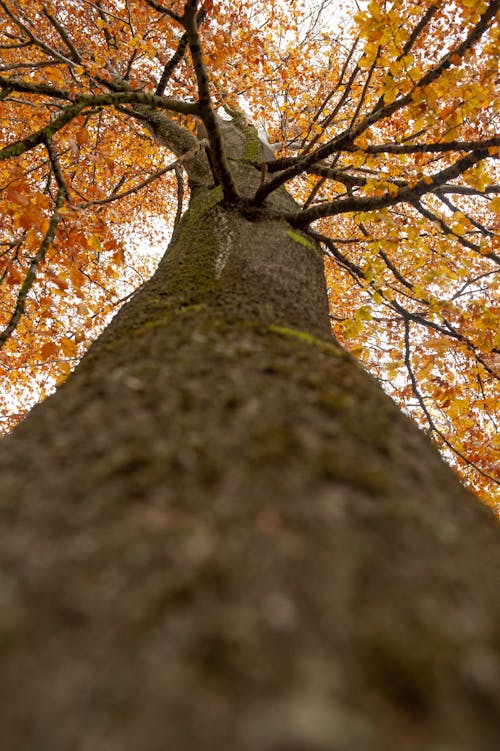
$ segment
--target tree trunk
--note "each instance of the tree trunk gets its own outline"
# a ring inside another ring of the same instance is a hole
[[[490,514],[466,492],[421,432],[398,410],[376,383],[331,340],[321,257],[309,238],[277,219],[251,220],[220,202],[221,189],[199,189],[157,273],[120,312],[58,393],[39,407],[3,442],[1,456],[0,703],[2,748],[15,751],[447,751],[497,750],[500,691],[499,657],[498,530]],[[284,193],[274,199],[276,207],[292,200]]]

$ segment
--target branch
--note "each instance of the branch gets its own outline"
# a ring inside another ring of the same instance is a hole
[[[480,141],[450,141],[442,143],[402,144],[389,144],[371,145],[360,149],[355,146],[349,147],[344,150],[351,151],[362,151],[368,154],[386,153],[393,154],[432,153],[438,153],[450,151],[476,151],[500,146],[500,136],[496,136]]]
[[[152,8],[159,12],[163,15],[165,15],[176,21],[180,23],[182,22],[182,17],[171,10],[162,5],[154,0],[144,0],[144,2]]]
[[[417,211],[430,221],[439,225],[444,235],[452,235],[461,245],[470,249],[482,256],[486,257],[500,265],[500,257],[493,252],[494,251],[483,252],[480,246],[477,245],[466,238],[456,234],[441,217],[437,216],[426,207],[419,201],[417,201],[413,204]]]
[[[323,100],[311,121],[311,125],[307,133],[302,140],[302,147],[305,147],[302,155],[307,154],[320,139],[320,133],[316,133],[306,146],[305,144],[311,131],[311,126],[316,123],[330,100],[342,85],[343,80],[352,57],[353,56],[359,41],[359,36],[354,41],[345,60],[340,73],[339,79],[333,88]],[[359,66],[355,65],[347,83],[344,88],[344,92],[330,114],[323,118],[320,125],[323,131],[328,127],[344,104],[350,92],[355,79],[360,70]]]
[[[193,148],[186,152],[180,157],[152,175],[142,182],[123,192],[114,194],[104,199],[89,201],[81,205],[82,208],[87,208],[91,206],[107,204],[124,198],[138,192],[152,183],[169,171],[175,170],[177,176],[177,170],[182,164],[190,159],[194,156],[202,149],[208,146],[208,141],[202,138]]]
[[[223,146],[222,137],[215,112],[212,107],[209,86],[209,80],[207,71],[203,58],[197,22],[197,0],[187,0],[182,23],[186,30],[190,50],[197,81],[199,98],[198,103],[198,113],[205,126],[210,146],[210,157],[209,161],[216,181],[222,185],[223,194],[226,201],[233,204],[238,203],[240,199],[227,162]]]
[[[70,52],[72,58],[75,62],[80,63],[82,58],[79,52],[76,48],[63,25],[59,22],[57,18],[51,14],[47,6],[44,6],[42,10],[43,13],[55,29]]]
[[[113,92],[101,95],[89,95],[77,97],[74,104],[66,108],[48,125],[22,139],[7,146],[0,150],[0,161],[13,157],[19,156],[52,138],[54,134],[76,117],[87,107],[117,106],[124,103],[143,104],[157,108],[184,114],[197,114],[197,108],[195,104],[187,103],[173,98],[157,96],[137,91],[127,91],[123,92]]]
[[[107,45],[110,49],[117,49],[117,44],[116,39],[110,31],[108,27],[107,13],[103,9],[101,0],[97,0],[94,6],[97,10],[98,14],[100,18],[103,23],[102,27],[102,31]]]
[[[347,101],[355,80],[360,71],[360,67],[356,64],[346,84],[342,95],[330,114],[325,117],[320,124],[323,131],[332,123],[340,110]],[[354,42],[343,65],[339,79],[336,85],[328,95],[320,106],[318,113],[314,117],[312,122],[315,123],[330,100],[341,85],[349,63],[358,43],[359,37]],[[321,133],[317,133],[303,150],[302,157],[310,151],[320,138]]]
[[[430,430],[441,438],[444,444],[457,456],[469,466],[483,476],[496,484],[500,485],[500,481],[487,473],[477,466],[473,461],[468,459],[464,454],[454,447],[441,431],[437,427],[425,403],[424,398],[419,390],[417,381],[411,363],[410,340],[410,321],[404,317],[404,326],[405,332],[404,336],[405,346],[405,364],[410,380],[412,391],[422,410],[428,423]]]
[[[65,63],[71,66],[73,61],[69,58],[55,50],[38,38],[31,30],[28,25],[24,23],[21,19],[12,12],[4,0],[0,0],[0,6],[15,25],[19,27],[30,40],[32,44],[38,47],[50,57]]]
[[[68,191],[63,174],[62,170],[56,150],[54,148],[51,138],[49,137],[45,140],[45,144],[56,181],[59,187],[64,193],[64,197],[68,197]]]
[[[422,32],[440,7],[434,4],[431,4],[419,22],[415,27],[404,47],[402,52],[397,59],[399,60],[406,56],[412,49],[418,37]]]
[[[437,11],[439,6],[431,4],[419,22],[415,27],[403,49],[396,59],[398,61],[405,57],[410,52],[418,37],[425,28]],[[374,110],[376,110],[383,106],[384,102],[384,94],[382,94],[375,105]],[[389,70],[388,73],[390,79],[394,80],[392,74]]]
[[[21,317],[24,314],[27,296],[36,278],[36,274],[37,268],[45,256],[47,251],[54,239],[59,222],[61,218],[59,211],[63,204],[66,197],[66,193],[65,188],[60,186],[57,193],[55,204],[55,210],[52,216],[46,233],[37,254],[33,258],[28,269],[26,276],[18,294],[15,307],[11,317],[6,327],[0,334],[0,348],[2,348],[10,337],[14,332]]]
[[[167,84],[173,72],[184,56],[188,46],[188,35],[186,31],[180,39],[176,51],[165,66],[155,92],[158,95],[163,95]],[[198,13],[197,18],[198,25],[200,25],[206,17],[206,12],[203,6]]]
[[[499,235],[491,230],[483,224],[475,219],[465,210],[461,211],[465,217],[471,225],[477,229],[482,234],[489,237],[496,237]],[[453,212],[459,212],[462,210],[443,195],[440,195],[439,198],[444,205]]]
[[[480,191],[469,186],[461,185],[443,185],[435,191],[436,195],[446,194],[463,195],[472,195],[486,198],[490,194],[500,194],[500,185],[490,185],[486,186]]]
[[[313,174],[339,182],[346,186],[353,187],[362,187],[366,186],[367,178],[357,176],[340,169],[336,169],[332,167],[328,167],[323,165],[315,165],[307,170],[307,174]],[[401,181],[401,185],[406,185],[406,184]],[[397,185],[396,181],[393,183]]]
[[[386,192],[383,196],[352,197],[345,199],[337,200],[318,205],[294,214],[289,214],[284,217],[293,225],[299,227],[304,227],[321,218],[349,212],[378,210],[392,206],[402,202],[414,203],[418,198],[427,193],[432,192],[445,183],[456,178],[480,161],[490,156],[487,149],[483,151],[479,150],[460,159],[453,165],[429,177],[424,178],[411,187],[399,187],[395,193]]]
[[[461,342],[470,350],[476,359],[490,375],[497,377],[494,372],[477,352],[472,342],[461,334],[444,318],[446,328],[426,318],[421,314],[409,311],[396,300],[388,298],[382,288],[375,284],[372,280],[368,281],[365,272],[358,265],[347,258],[335,245],[331,239],[317,232],[309,230],[310,235],[328,248],[330,257],[337,261],[358,281],[363,280],[364,284],[378,293],[383,300],[385,305],[391,308],[403,318],[416,323],[424,327]]]
[[[353,128],[358,116],[361,109],[365,101],[369,86],[372,78],[375,71],[378,60],[381,50],[381,46],[379,45],[375,56],[363,86],[362,93],[355,110],[354,114],[351,119],[349,129]]]
[[[181,220],[183,210],[184,194],[184,186],[183,175],[182,170],[179,164],[175,164],[174,167],[177,185],[177,206],[176,213],[173,224],[173,231],[175,232],[176,228],[178,227]]]
[[[185,32],[180,39],[176,52],[172,56],[164,68],[162,74],[155,91],[155,94],[159,96],[163,95],[168,82],[175,69],[184,57],[188,44],[188,36]]]
[[[10,91],[8,92],[15,91],[25,93],[30,93],[40,95],[46,95],[56,99],[72,100],[69,92],[47,84],[39,84],[31,83],[15,78],[6,78],[0,75],[0,89]]]

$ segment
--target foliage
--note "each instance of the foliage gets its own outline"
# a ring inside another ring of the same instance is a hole
[[[163,242],[180,216],[188,191],[182,171],[199,150],[207,148],[215,180],[222,185],[225,200],[249,212],[266,211],[266,197],[285,183],[301,207],[286,217],[295,230],[308,231],[324,248],[333,332],[384,385],[388,392],[423,426],[481,496],[492,499],[498,455],[498,377],[500,370],[497,219],[500,201],[496,164],[500,147],[495,106],[499,0],[374,0],[359,10],[350,5],[252,0],[159,3],[154,0],[0,0],[0,123],[3,147],[0,151],[0,331],[0,372],[7,394],[0,417],[8,430],[32,401],[63,380],[110,316],[152,269],[152,261],[130,249]],[[277,154],[262,169],[262,184],[252,201],[237,195],[215,114],[221,106],[232,113],[245,108],[255,125],[265,128]],[[209,140],[198,142],[193,134],[201,119]],[[171,140],[158,138],[159,123],[170,123]]]

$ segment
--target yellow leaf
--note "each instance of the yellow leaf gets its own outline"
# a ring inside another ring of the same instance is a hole
[[[8,273],[7,280],[6,280],[9,285],[20,284],[24,279],[24,275],[15,267],[11,266]]]
[[[361,307],[356,311],[355,318],[356,321],[366,321],[372,319],[372,315],[370,306],[366,305]]]
[[[54,84],[59,87],[65,87],[66,83],[65,79],[61,71],[57,68],[47,70],[46,75],[47,79]]]
[[[98,252],[102,252],[102,245],[100,239],[95,235],[91,235],[91,236],[87,238],[87,243],[90,248]]]
[[[75,357],[77,353],[77,348],[76,343],[72,340],[68,338],[61,338],[61,348],[65,356],[69,358]]]
[[[453,418],[466,413],[468,410],[468,399],[459,398],[451,401],[449,407],[448,411],[449,415]]]

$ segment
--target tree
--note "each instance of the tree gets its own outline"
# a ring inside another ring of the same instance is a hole
[[[495,3],[398,3],[386,10],[375,2],[340,34],[326,33],[319,21],[327,3],[306,17],[298,4],[288,3],[286,8],[239,3],[230,11],[216,3],[203,10],[200,21],[205,60],[211,72],[211,112],[219,106],[238,107],[242,96],[254,119],[267,127],[272,141],[282,143],[280,159],[267,155],[267,171],[257,197],[257,205],[280,183],[286,183],[305,212],[294,224],[314,227],[325,257],[334,335],[383,381],[389,391],[428,431],[477,492],[490,501],[494,492],[498,425],[496,389],[499,356],[495,218],[499,202],[493,163],[498,151],[495,108],[496,47]],[[152,137],[152,109],[193,130],[198,92],[196,75],[186,57],[187,37],[172,12],[140,2],[127,5],[128,10],[44,4],[2,7],[4,35],[2,81],[4,134],[10,145],[4,149],[2,282],[4,289],[2,344],[8,343],[0,365],[18,404],[6,401],[1,417],[9,429],[31,402],[66,377],[111,313],[130,293],[123,280],[137,284],[143,272],[124,247],[144,242],[144,226],[165,232],[165,217],[182,213],[184,152],[198,148],[195,136],[163,135],[160,142],[182,160],[165,165],[165,152]],[[62,212],[55,214],[57,184]],[[149,114],[136,104],[149,101]],[[218,148],[210,133],[211,152]]]
[[[170,211],[176,215],[170,247],[152,278],[130,297],[72,375],[2,443],[2,668],[3,743],[15,749],[312,749],[496,749],[500,686],[498,643],[498,532],[489,511],[475,503],[425,437],[330,335],[331,319],[341,340],[350,339],[361,358],[379,350],[407,369],[408,385],[393,385],[403,398],[412,392],[434,433],[489,482],[494,454],[463,434],[473,375],[482,397],[480,429],[489,429],[497,349],[491,311],[493,250],[494,165],[500,141],[492,132],[498,2],[370,4],[355,20],[350,48],[320,29],[317,13],[295,26],[303,57],[294,49],[292,20],[299,17],[299,3],[282,4],[195,2],[8,3],[3,0],[2,130],[8,141],[3,148],[3,277],[11,294],[4,301],[3,351],[23,363],[27,346],[45,360],[76,357],[86,335],[76,319],[106,313],[102,295],[124,261],[124,241],[135,212],[146,218]],[[274,153],[239,109],[238,92],[257,119],[266,115],[271,143],[282,142],[281,156]],[[456,366],[445,382],[428,364],[436,356]],[[452,443],[442,414],[455,419],[462,444]],[[175,173],[177,207],[163,184]],[[469,392],[457,397],[464,361]],[[188,175],[189,203],[185,213],[182,169]],[[368,343],[371,326],[388,322]],[[321,252],[330,286],[330,314]]]

